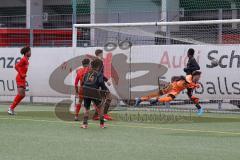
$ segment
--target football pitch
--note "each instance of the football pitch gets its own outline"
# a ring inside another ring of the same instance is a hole
[[[63,121],[56,118],[53,106],[26,106],[20,105],[17,109],[17,116],[10,116],[6,115],[7,105],[0,105],[0,160],[93,160],[184,160],[240,160],[240,114],[212,114],[208,113],[200,118],[193,117],[192,122],[173,123],[141,123],[122,121],[117,121],[107,122],[108,128],[104,129],[99,128],[98,122],[90,121],[89,129],[80,129],[80,122]],[[117,112],[112,113],[117,115]]]

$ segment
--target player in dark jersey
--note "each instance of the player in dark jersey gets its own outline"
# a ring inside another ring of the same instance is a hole
[[[106,93],[105,91],[106,95],[106,102],[104,108],[104,119],[107,120],[112,120],[112,117],[108,115],[108,111],[112,100],[111,94],[108,88],[107,89]],[[96,58],[102,61],[103,64],[103,51],[104,50],[98,49],[95,52],[95,54]],[[111,86],[111,83],[110,83],[108,78],[104,75],[104,65],[102,65],[102,68],[100,69],[103,75],[103,79],[105,83],[109,86]],[[99,113],[98,115],[97,108],[95,114],[93,117],[94,120],[99,120]]]
[[[16,108],[16,107],[22,100],[25,96],[26,88],[26,80],[27,74],[29,63],[29,59],[31,56],[31,48],[27,46],[21,49],[21,53],[23,56],[19,62],[15,65],[15,68],[18,73],[16,77],[16,81],[18,90],[18,93],[15,98],[13,102],[9,108],[8,110],[8,114],[11,115],[15,115],[14,109]]]
[[[195,50],[192,48],[190,48],[187,53],[188,59],[189,57],[186,68],[184,68],[184,73],[185,71],[186,75],[190,75],[194,72],[198,70],[200,70],[200,66],[199,65],[194,57]],[[187,88],[187,93],[192,93],[193,91],[193,89],[191,88]]]
[[[106,93],[104,93],[108,90],[106,86],[105,86],[103,73],[102,73],[101,69],[103,65],[102,61],[98,59],[96,59],[91,62],[91,69],[89,72],[85,74],[83,81],[83,86],[84,104],[85,110],[84,112],[83,123],[81,128],[88,128],[88,124],[89,112],[91,103],[92,101],[97,108],[98,108],[99,112],[100,122],[100,126],[101,128],[105,128],[104,121],[104,108],[106,101]]]
[[[199,65],[194,57],[194,53],[195,53],[194,49],[191,48],[189,49],[187,54],[189,59],[188,60],[186,68],[184,68],[184,72],[188,75],[190,75],[195,71],[200,70],[200,66]]]

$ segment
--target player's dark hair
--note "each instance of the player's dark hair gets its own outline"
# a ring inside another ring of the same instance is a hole
[[[103,62],[99,59],[94,59],[91,63],[91,68],[95,70],[99,68],[103,65]]]
[[[201,75],[201,72],[199,71],[194,71],[193,73],[192,71],[192,76]]]
[[[82,60],[82,65],[84,66],[88,66],[90,64],[90,60],[86,58]]]
[[[192,48],[191,47],[188,51],[188,55],[193,56],[194,56],[195,50]]]
[[[28,46],[24,47],[23,47],[20,52],[23,56],[24,55],[32,49]]]
[[[98,49],[95,51],[95,55],[98,56],[103,53],[103,50],[102,49]]]

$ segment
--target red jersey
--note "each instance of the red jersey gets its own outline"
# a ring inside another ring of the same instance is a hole
[[[21,82],[26,81],[26,75],[28,70],[29,62],[27,57],[25,56],[23,56],[19,62],[15,65],[15,68],[18,73],[16,79],[17,81]]]
[[[75,81],[75,87],[77,87],[80,80],[81,84],[83,81],[83,79],[86,73],[90,71],[90,68],[88,67],[83,67],[85,68],[81,68],[77,71],[77,75]]]

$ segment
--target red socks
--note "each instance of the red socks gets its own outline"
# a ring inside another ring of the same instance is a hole
[[[25,96],[22,96],[18,94],[17,94],[11,106],[10,105],[11,110],[14,110],[16,107],[21,101],[24,97]]]
[[[82,105],[78,104],[74,107],[76,107],[75,114],[78,115],[80,111],[81,107],[81,106]]]

